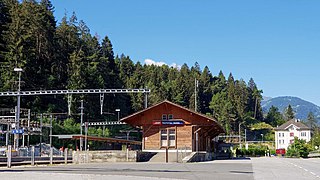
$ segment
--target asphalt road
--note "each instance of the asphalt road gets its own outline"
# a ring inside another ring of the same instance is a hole
[[[155,179],[216,179],[220,180],[228,179],[251,180],[255,179],[259,180],[266,179],[286,179],[290,180],[311,179],[315,179],[320,180],[320,159],[307,159],[267,158],[255,158],[243,160],[223,160],[198,163],[124,163],[107,163],[95,164],[65,165],[43,166],[33,167],[29,166],[21,167],[14,167],[10,169],[4,168],[0,168],[0,179],[20,179],[30,179],[34,180],[38,179],[55,180],[64,179],[62,180],[106,179],[123,180],[144,179],[148,180]]]

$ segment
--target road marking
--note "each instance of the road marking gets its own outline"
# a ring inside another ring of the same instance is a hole
[[[317,175],[315,173],[311,172],[309,172],[313,175]]]
[[[307,172],[309,171],[307,169],[303,169]]]

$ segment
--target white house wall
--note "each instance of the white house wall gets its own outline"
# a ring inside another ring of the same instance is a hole
[[[287,149],[289,145],[293,142],[294,138],[294,137],[298,137],[298,139],[302,139],[307,141],[305,142],[309,142],[311,138],[311,131],[309,130],[301,130],[295,126],[293,125],[289,125],[291,126],[288,126],[287,130],[285,130],[275,131],[275,139],[276,149]],[[291,136],[291,133],[293,133],[293,136]]]

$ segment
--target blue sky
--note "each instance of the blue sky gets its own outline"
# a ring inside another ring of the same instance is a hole
[[[151,59],[156,62],[164,62],[169,65],[186,63],[191,67],[195,62],[199,63],[202,69],[207,65],[211,71],[215,76],[221,69],[227,77],[231,71],[236,79],[242,78],[247,82],[251,76],[260,88],[264,91],[263,95],[272,97],[289,95],[296,96],[320,105],[319,89],[320,65],[320,1],[316,0],[240,0],[163,0],[159,1],[141,0],[118,0],[114,1],[104,0],[70,0],[66,1],[52,0],[55,10],[55,16],[58,23],[66,12],[69,17],[75,11],[79,21],[83,19],[93,34],[97,33],[102,38],[107,35],[111,39],[115,53],[129,55],[134,62],[143,62],[147,59]]]

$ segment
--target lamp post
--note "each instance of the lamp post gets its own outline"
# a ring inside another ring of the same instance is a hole
[[[22,68],[14,68],[14,70],[16,73],[17,71],[19,76],[18,87],[17,104],[16,113],[16,129],[18,130],[20,129],[19,125],[20,117],[20,96],[21,80],[21,72],[23,71]],[[15,149],[18,150],[19,144],[19,134],[16,134],[15,137],[15,141],[16,145]]]
[[[261,134],[262,140],[262,144],[263,142],[263,134]]]
[[[114,110],[118,113],[118,121],[120,120],[119,117],[120,119],[119,112],[120,114],[120,109],[119,109]]]
[[[241,138],[241,124],[243,124],[243,122],[242,122],[240,123],[239,124],[239,145],[240,149],[242,149]]]

